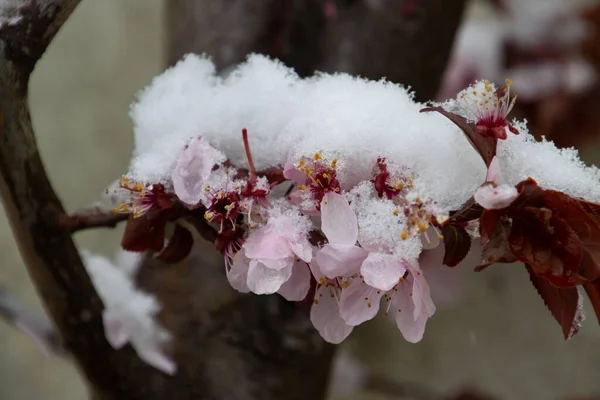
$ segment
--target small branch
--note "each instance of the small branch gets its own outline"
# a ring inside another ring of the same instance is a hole
[[[84,230],[96,228],[114,228],[121,222],[128,220],[129,214],[120,213],[116,214],[111,210],[104,210],[100,208],[91,208],[93,209],[84,210],[71,215],[63,215],[59,220],[58,225],[66,231],[73,233]]]
[[[0,284],[0,318],[5,320],[6,323],[14,327],[34,340],[46,356],[66,356],[66,351],[59,336],[51,322],[45,314],[31,310],[24,305],[5,287]]]

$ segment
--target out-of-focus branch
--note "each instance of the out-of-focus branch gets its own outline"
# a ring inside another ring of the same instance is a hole
[[[409,85],[414,89],[418,100],[430,100],[435,95],[448,59],[456,30],[461,20],[466,0],[447,1],[443,0],[308,0],[302,1],[280,0],[172,0],[167,5],[168,43],[168,63],[173,64],[187,52],[206,52],[212,56],[218,68],[223,69],[241,62],[249,52],[261,52],[280,59],[294,68],[302,76],[310,75],[316,70],[328,72],[346,72],[374,79],[385,78],[393,82]]]
[[[57,355],[62,356],[66,354],[59,336],[51,322],[44,313],[37,312],[28,308],[24,305],[6,288],[0,285],[0,319],[4,319],[6,323],[14,327],[34,340],[43,352],[47,355]]]
[[[427,101],[433,98],[441,82],[441,78],[447,63],[456,31],[460,23],[466,0],[388,0],[362,1],[343,2],[338,8],[337,15],[329,24],[325,31],[324,62],[317,68],[326,71],[341,71],[377,80],[385,77],[389,81],[411,86],[418,101]]]

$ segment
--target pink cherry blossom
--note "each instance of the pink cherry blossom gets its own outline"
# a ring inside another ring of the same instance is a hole
[[[297,184],[296,189],[288,196],[288,200],[299,207],[304,214],[309,215],[319,215],[322,200],[327,193],[333,192],[339,194],[341,190],[336,171],[337,159],[332,160],[330,163],[326,163],[320,154],[316,153],[313,158],[302,157],[296,166],[289,158],[284,168],[284,177],[293,181]]]
[[[341,317],[344,319],[345,323],[352,326],[356,326],[375,317],[380,308],[381,299],[385,291],[374,288],[366,283],[361,277],[355,277],[348,287],[343,288],[339,304]]]
[[[311,321],[325,341],[335,344],[341,343],[353,331],[353,326],[346,323],[340,314],[340,297],[342,290],[342,285],[339,280],[328,280],[321,272],[318,264],[314,262],[309,265],[318,284],[315,293],[315,297],[311,308],[310,317]]]
[[[323,198],[321,202],[321,216],[322,222],[321,229],[326,236],[329,242],[318,252],[316,258],[323,274],[329,278],[333,278],[337,276],[350,276],[359,272],[361,265],[367,256],[367,251],[357,246],[356,243],[358,236],[358,226],[357,217],[346,200],[340,195],[333,192],[328,192]]]
[[[276,218],[271,218],[265,226],[250,234],[243,245],[245,256],[249,259],[247,283],[249,289],[256,294],[269,294],[277,292],[281,287],[292,275],[292,270],[297,257],[305,262],[310,262],[312,258],[312,247],[306,236],[304,228],[298,219],[283,215]]]
[[[488,171],[486,179],[486,183],[479,187],[474,194],[474,200],[487,210],[507,208],[518,196],[518,190],[513,186],[503,183],[503,179],[497,157],[494,157],[491,162]]]
[[[391,290],[407,272],[406,266],[407,262],[403,259],[395,255],[378,252],[370,252],[362,264],[360,271],[363,278],[367,284],[375,288],[386,291]]]
[[[223,162],[225,158],[224,154],[211,146],[206,140],[201,137],[197,137],[191,141],[187,147],[182,152],[177,161],[171,176],[175,193],[180,200],[185,203],[191,205],[195,205],[200,202],[203,193],[205,182],[209,177],[214,166]]]
[[[248,293],[250,290],[247,283],[249,265],[249,261],[245,255],[244,249],[243,248],[229,258],[229,262],[226,262],[227,268],[226,276],[232,288],[242,293]]]
[[[507,129],[516,136],[520,132],[510,124],[507,119],[508,115],[514,106],[516,99],[516,95],[511,97],[510,93],[511,81],[507,79],[506,86],[495,88],[493,84],[486,80],[478,83],[462,91],[459,95],[459,100],[463,102],[466,107],[467,117],[476,122],[475,128],[477,132],[485,136],[503,140],[507,139]]]
[[[310,270],[308,266],[304,261],[297,259],[292,268],[292,273],[290,277],[280,288],[277,293],[289,301],[301,301],[305,299],[310,288],[312,279]]]
[[[126,213],[131,214],[133,218],[137,218],[151,211],[163,209],[167,209],[173,206],[173,196],[167,193],[163,185],[159,184],[152,184],[148,185],[133,181],[126,177],[123,177],[119,180],[118,187],[113,190],[113,194],[118,198],[123,200],[114,210],[115,213]]]
[[[435,312],[435,306],[431,298],[430,290],[423,274],[415,263],[407,263],[407,268],[408,274],[390,291],[384,297],[385,301],[388,302],[387,314],[391,310],[395,312],[396,322],[399,329],[406,340],[412,343],[418,342],[422,339],[427,321]]]

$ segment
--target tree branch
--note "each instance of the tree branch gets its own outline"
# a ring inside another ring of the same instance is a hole
[[[116,214],[113,210],[107,210],[95,207],[95,208],[82,210],[71,215],[63,215],[59,220],[59,224],[65,231],[73,233],[83,230],[103,227],[110,228],[114,228],[121,222],[128,220],[129,214],[119,213]]]
[[[0,194],[15,238],[30,275],[60,335],[65,349],[70,352],[89,383],[92,399],[160,399],[171,398],[190,399],[195,397],[189,391],[185,373],[169,378],[141,361],[131,347],[118,351],[113,350],[104,337],[101,314],[104,307],[87,274],[69,232],[61,226],[60,221],[67,217],[63,208],[50,184],[38,153],[30,117],[27,95],[29,77],[36,63],[60,27],[78,4],[77,0],[33,0],[10,3],[17,6],[0,5]]]
[[[427,101],[433,98],[438,89],[467,0],[384,0],[376,1],[354,0],[308,0],[300,1],[278,0],[171,0],[167,6],[168,64],[175,64],[186,52],[209,53],[218,68],[225,69],[243,61],[249,52],[260,52],[278,58],[295,69],[300,76],[312,75],[316,70],[327,72],[345,72],[376,80],[383,78],[412,87],[418,100]],[[335,14],[330,16],[326,9],[335,4]]]
[[[25,306],[6,288],[0,285],[0,318],[5,320],[7,324],[11,325],[34,340],[43,352],[48,356],[53,355],[64,356],[66,353],[59,336],[51,322],[45,314],[31,310]]]

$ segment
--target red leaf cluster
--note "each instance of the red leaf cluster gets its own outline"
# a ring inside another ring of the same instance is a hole
[[[441,227],[445,246],[444,265],[455,266],[463,260],[470,250],[471,239],[466,229],[470,223],[478,221],[483,248],[481,264],[475,268],[477,272],[494,263],[511,263],[520,261],[524,263],[530,275],[531,282],[562,329],[565,340],[578,332],[583,317],[578,286],[584,286],[600,322],[600,204],[588,202],[557,191],[543,189],[530,177],[516,185],[519,195],[508,207],[498,210],[486,210],[478,206],[472,198],[458,211],[451,213],[450,218]],[[481,134],[473,123],[468,122],[464,117],[449,112],[439,107],[433,107],[422,111],[436,111],[447,117],[461,129],[469,141],[488,166],[496,153],[497,138]]]
[[[564,336],[568,338],[577,332],[581,316],[581,308],[577,286],[583,286],[591,300],[597,315],[600,318],[600,225],[596,214],[600,209],[600,205],[573,198],[561,192],[541,189],[534,180],[528,179],[518,184],[519,196],[515,202],[503,210],[483,210],[480,220],[480,229],[484,252],[488,257],[479,268],[495,263],[520,261],[524,263],[529,272],[533,284],[555,318],[562,327]]]

